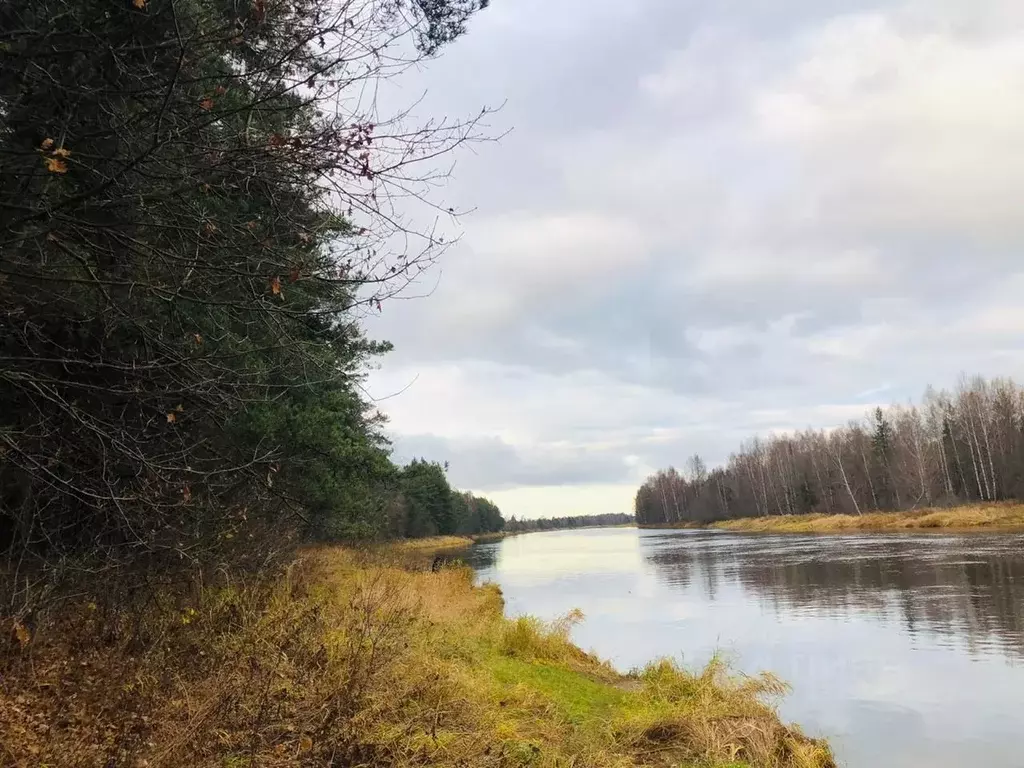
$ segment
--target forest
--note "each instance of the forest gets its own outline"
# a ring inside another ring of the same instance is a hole
[[[810,430],[749,440],[723,466],[709,469],[699,455],[692,455],[681,472],[672,466],[649,477],[635,495],[635,515],[639,524],[703,523],[736,518],[819,513],[860,515],[869,512],[1024,499],[1024,389],[1009,379],[963,378],[954,391],[928,389],[919,405],[896,405],[872,410],[865,418],[831,430]]]
[[[0,5],[0,530],[0,546],[21,576],[4,580],[3,604],[19,616],[81,569],[195,565],[285,549],[299,542],[500,531],[502,516],[493,503],[451,489],[443,466],[419,460],[396,467],[383,429],[387,419],[364,385],[366,371],[391,345],[364,335],[364,319],[404,294],[449,246],[434,223],[443,210],[435,198],[447,154],[486,137],[479,124],[487,110],[463,118],[415,119],[401,106],[388,113],[375,99],[378,88],[411,66],[429,60],[459,35],[487,0],[352,0],[327,6],[314,1],[133,0],[114,6],[104,0],[13,0]],[[420,221],[398,212],[399,203],[431,212]]]
[[[609,513],[603,514],[531,519],[518,519],[514,516],[510,517],[505,524],[504,530],[510,533],[570,529],[578,528],[626,525],[634,522],[634,516],[623,513]]]

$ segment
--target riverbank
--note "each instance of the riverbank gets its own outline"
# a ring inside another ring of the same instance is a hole
[[[446,567],[437,572],[409,564],[411,553],[426,555],[433,544],[449,550],[454,543],[449,539],[365,550],[324,547],[306,550],[285,572],[260,584],[233,580],[175,596],[159,595],[141,614],[123,617],[88,594],[67,607],[63,622],[3,659],[0,677],[0,763],[20,765],[228,766],[232,767],[320,765],[538,767],[581,765],[601,767],[692,765],[740,768],[827,768],[834,765],[827,746],[781,724],[769,702],[784,689],[774,677],[733,677],[717,662],[694,674],[664,660],[626,677],[568,641],[575,614],[552,624],[504,617],[502,593],[493,585],[475,586],[470,569]]]
[[[999,503],[887,513],[868,513],[861,515],[794,515],[746,518],[716,522],[705,526],[686,524],[655,527],[670,527],[685,528],[706,527],[741,532],[801,533],[840,533],[854,531],[944,530],[998,530],[1015,531],[1024,530],[1024,505],[1015,503]]]

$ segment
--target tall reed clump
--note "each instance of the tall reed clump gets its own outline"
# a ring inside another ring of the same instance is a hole
[[[575,766],[750,766],[754,768],[827,768],[833,765],[827,746],[781,724],[767,700],[783,690],[773,678],[734,679],[717,661],[697,675],[664,661],[626,677],[570,642],[571,627],[583,617],[576,611],[556,622],[504,617],[502,593],[493,585],[475,586],[466,567],[410,565],[405,554],[320,547],[306,551],[286,569],[243,578],[225,573],[188,589],[155,588],[146,600],[120,606],[87,589],[38,624],[27,643],[13,636],[0,657],[0,764],[26,766],[97,766],[239,768],[303,766],[495,768]]]

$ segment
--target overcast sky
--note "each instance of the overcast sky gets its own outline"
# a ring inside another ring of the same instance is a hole
[[[388,304],[369,330],[397,346],[369,380],[375,397],[409,388],[385,402],[398,461],[418,456],[449,462],[451,483],[494,498],[508,517],[630,511],[634,491],[648,473],[698,452],[714,466],[752,434],[841,424],[875,404],[919,398],[926,385],[953,386],[961,372],[1016,376],[1024,373],[1024,8],[1022,0],[717,0],[496,0],[440,59],[401,84],[411,98],[428,91],[421,111],[456,116],[506,102],[491,122],[494,133],[513,129],[504,140],[461,153],[444,200],[477,210],[457,225],[462,238],[425,283],[430,298]]]

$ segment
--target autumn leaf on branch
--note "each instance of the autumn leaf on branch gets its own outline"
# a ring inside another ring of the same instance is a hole
[[[277,295],[281,294],[281,279],[277,276],[275,276],[270,279],[270,286],[272,294]]]
[[[62,174],[67,172],[68,168],[66,160],[71,154],[70,150],[61,147],[56,149],[52,149],[55,140],[46,137],[40,146],[40,151],[49,154],[44,156],[43,160],[48,172]]]
[[[167,423],[172,423],[172,424],[176,422],[177,418],[176,414],[173,412],[167,412],[166,417]]]
[[[56,157],[46,157],[44,160],[47,170],[52,173],[64,174],[68,171],[67,163],[60,158]]]
[[[213,99],[209,97],[204,97],[199,103],[200,108],[208,111],[212,109],[214,105]]]
[[[137,9],[141,10],[145,8],[146,4],[146,0],[132,0],[132,5]]]

